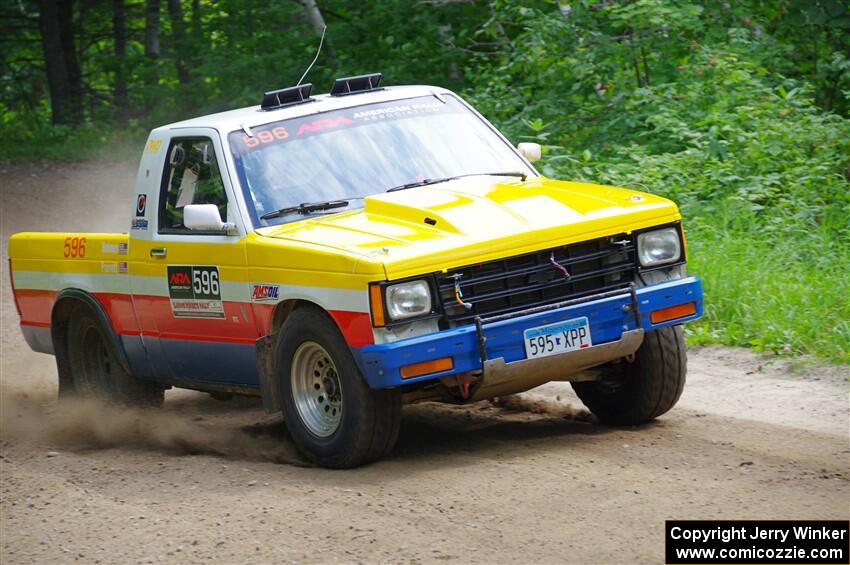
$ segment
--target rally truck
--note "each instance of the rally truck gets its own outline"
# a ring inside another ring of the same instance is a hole
[[[205,391],[219,398],[234,394],[259,396],[266,411],[281,412],[299,450],[317,465],[350,468],[383,457],[397,440],[403,404],[426,401],[469,403],[524,391],[550,381],[571,381],[577,395],[603,424],[632,425],[652,420],[675,406],[686,379],[686,353],[681,325],[702,315],[700,279],[687,275],[685,239],[678,207],[662,197],[626,189],[545,178],[530,164],[540,158],[541,146],[524,142],[516,148],[464,100],[447,89],[430,86],[381,87],[378,73],[337,79],[328,94],[313,95],[310,83],[265,93],[260,105],[191,119],[153,129],[144,147],[129,210],[128,233],[17,233],[9,242],[11,283],[24,337],[33,350],[56,355],[59,396],[91,395],[120,404],[158,405],[170,386]]]

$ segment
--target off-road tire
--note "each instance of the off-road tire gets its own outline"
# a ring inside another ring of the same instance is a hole
[[[331,468],[351,468],[377,460],[389,452],[397,441],[401,420],[401,395],[398,389],[370,389],[356,364],[349,347],[332,319],[324,312],[316,308],[302,307],[291,313],[282,326],[277,346],[276,364],[283,415],[288,429],[300,451],[310,460],[321,466]],[[296,407],[293,379],[298,378],[294,374],[293,359],[301,346],[312,347],[317,344],[326,352],[335,369],[335,375],[339,382],[341,415],[336,428],[325,437],[321,437],[310,430],[306,417]]]
[[[153,407],[161,406],[164,398],[164,388],[158,383],[138,379],[126,371],[118,360],[108,340],[111,338],[88,307],[80,306],[73,311],[69,321],[67,342],[68,360],[70,369],[72,390],[68,396],[100,399],[114,404]]]
[[[615,425],[634,425],[648,422],[669,411],[677,402],[681,395],[686,379],[687,357],[682,326],[672,326],[648,332],[631,362],[627,360],[608,364],[599,369],[603,379],[595,381],[573,382],[572,386],[578,396],[591,412],[603,423]]]

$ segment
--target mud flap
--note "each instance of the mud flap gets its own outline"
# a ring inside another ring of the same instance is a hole
[[[256,348],[257,370],[260,386],[261,395],[264,409],[268,414],[281,411],[281,404],[279,396],[279,387],[277,386],[276,363],[276,348],[278,337],[278,332],[270,335],[262,337],[256,341]]]

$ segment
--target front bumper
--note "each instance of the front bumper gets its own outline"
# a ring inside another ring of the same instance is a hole
[[[696,277],[687,277],[654,285],[570,301],[545,309],[540,308],[507,316],[480,319],[478,323],[384,344],[369,345],[355,350],[355,358],[371,388],[388,388],[469,373],[483,373],[484,381],[507,382],[520,375],[530,375],[532,379],[543,382],[633,353],[640,345],[644,332],[697,319],[702,315],[703,303],[701,281]],[[593,346],[587,349],[527,360],[522,336],[525,329],[580,317],[588,317]],[[453,364],[451,369],[409,378],[401,378],[401,367],[451,356]],[[693,302],[696,310],[693,314],[658,323],[651,323],[651,313],[665,308]]]

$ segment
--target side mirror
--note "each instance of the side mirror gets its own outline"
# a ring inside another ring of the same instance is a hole
[[[541,147],[539,143],[524,142],[517,145],[517,149],[524,158],[531,163],[541,160]]]
[[[213,204],[188,204],[183,209],[184,216],[183,221],[185,227],[191,230],[210,231],[225,231],[229,232],[235,230],[235,225],[231,223],[226,223],[222,221],[218,207]]]

